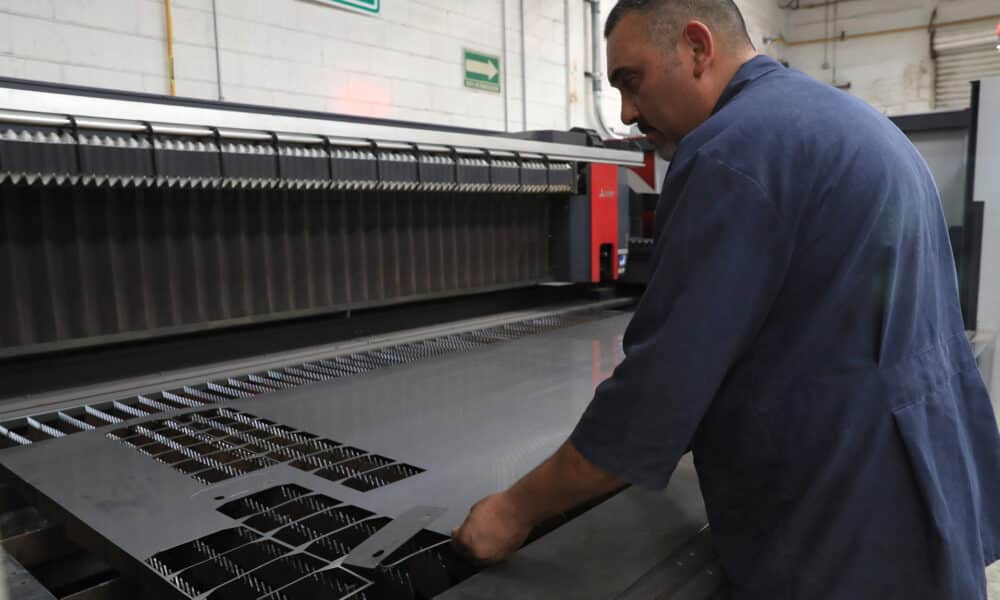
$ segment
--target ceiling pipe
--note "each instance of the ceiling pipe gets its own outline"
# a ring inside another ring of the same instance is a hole
[[[173,31],[171,7],[171,0],[165,0],[166,41],[167,47],[169,90],[170,96],[176,96],[175,66],[174,60],[173,37]]]
[[[604,121],[602,112],[603,102],[603,79],[604,75],[601,71],[600,66],[602,62],[603,49],[601,44],[602,34],[600,0],[585,0],[590,3],[591,13],[591,43],[592,63],[589,75],[592,81],[591,91],[592,95],[592,108],[594,120],[599,134],[603,139],[610,139],[618,137],[611,133]]]
[[[927,25],[918,25],[914,26],[851,34],[842,31],[839,35],[829,37],[800,40],[788,40],[781,36],[770,40],[781,43],[788,47],[792,47],[822,43],[836,40],[843,41],[918,31],[927,31]],[[989,16],[970,18],[936,23],[937,28],[967,24],[998,19],[1000,15],[989,15]]]
[[[528,125],[527,118],[528,110],[527,87],[527,81],[526,42],[525,15],[525,7],[524,0],[520,0],[519,11],[521,35],[521,79],[522,113],[522,131],[528,131]]]
[[[504,129],[505,132],[510,132],[509,97],[509,77],[508,79],[509,66],[507,40],[507,0],[501,0],[501,36],[502,73],[503,77],[502,92],[503,107]]]
[[[791,2],[786,2],[779,5],[779,8],[786,10],[803,10],[822,7],[839,2],[844,2],[857,1],[859,0],[827,0],[820,2],[813,2],[804,4],[799,1],[792,0]]]
[[[223,89],[220,40],[218,21],[218,12],[216,0],[212,0],[212,10],[216,67],[218,100],[221,101],[225,100]]]

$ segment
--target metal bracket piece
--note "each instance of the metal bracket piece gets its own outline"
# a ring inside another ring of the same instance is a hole
[[[382,561],[407,542],[415,535],[442,516],[448,510],[443,507],[435,507],[419,506],[411,509],[402,514],[358,546],[342,559],[345,565],[368,569],[376,569]]]

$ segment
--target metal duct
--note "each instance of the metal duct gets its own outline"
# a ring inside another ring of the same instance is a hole
[[[412,192],[238,187],[151,187],[133,184],[12,183],[0,182],[0,285],[7,291],[0,295],[0,357],[65,347],[314,314],[472,292],[531,285],[549,278],[550,203],[544,197],[494,193]]]

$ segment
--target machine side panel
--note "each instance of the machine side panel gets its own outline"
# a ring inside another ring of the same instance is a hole
[[[618,166],[603,164],[592,164],[591,169],[590,195],[591,211],[591,281],[595,283],[617,279],[618,273],[617,257],[618,245],[619,194],[618,183]]]

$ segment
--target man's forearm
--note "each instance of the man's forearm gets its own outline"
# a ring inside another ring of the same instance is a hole
[[[522,518],[535,525],[549,517],[569,510],[594,498],[627,486],[625,482],[591,463],[569,442],[565,442],[552,456],[525,476],[505,492]]]
[[[484,498],[474,505],[464,523],[453,531],[454,545],[458,551],[478,561],[493,562],[504,560],[524,544],[533,528],[549,517],[569,510],[596,497],[612,492],[625,486],[623,481],[587,461],[572,444],[566,442],[548,459],[507,490]]]

